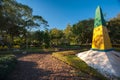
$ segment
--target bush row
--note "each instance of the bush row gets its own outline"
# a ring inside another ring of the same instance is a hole
[[[17,62],[17,60],[15,56],[13,55],[3,55],[1,56],[0,57],[0,80],[3,80],[14,68]]]
[[[6,46],[1,46],[0,44],[0,49],[8,49],[10,47]],[[18,45],[13,45],[12,48],[20,48],[20,46]]]

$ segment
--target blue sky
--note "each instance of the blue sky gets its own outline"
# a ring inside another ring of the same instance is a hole
[[[43,17],[44,19],[48,21],[48,23],[50,26],[49,28],[51,29],[52,28],[65,29],[67,25],[68,24],[74,25],[72,24],[76,23],[81,20],[92,18],[94,18],[95,14],[95,11],[98,5],[101,6],[103,13],[103,14],[107,14],[106,15],[105,19],[108,20],[111,18],[116,17],[120,11],[120,0],[16,0],[19,2],[23,4],[27,5],[33,9],[33,15],[39,15]]]

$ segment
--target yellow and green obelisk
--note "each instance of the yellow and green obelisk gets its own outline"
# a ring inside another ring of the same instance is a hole
[[[110,40],[106,26],[106,25],[102,12],[101,8],[98,6],[96,10],[95,17],[94,28],[93,33],[92,46],[93,51],[94,50],[107,51],[112,50],[112,46]]]

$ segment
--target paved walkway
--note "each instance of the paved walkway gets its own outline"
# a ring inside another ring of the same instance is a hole
[[[19,56],[18,59],[19,60],[15,70],[14,69],[13,73],[10,74],[8,78],[10,80],[94,80],[91,78],[88,77],[90,76],[78,77],[76,74],[76,73],[75,69],[65,63],[61,61],[56,59],[57,58],[52,57],[51,54],[46,53],[42,54],[37,54],[33,53],[35,54],[30,54],[22,56]]]

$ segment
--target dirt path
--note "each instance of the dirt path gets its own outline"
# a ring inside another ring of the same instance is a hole
[[[51,56],[51,54],[27,54],[29,55],[25,55],[18,58],[18,60],[19,60],[15,70],[14,69],[13,73],[10,74],[8,78],[10,80],[88,80],[88,79],[87,75],[85,79],[85,77],[78,77],[76,74],[75,69],[61,61],[56,59]],[[89,78],[89,80],[93,80],[91,79]]]

